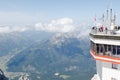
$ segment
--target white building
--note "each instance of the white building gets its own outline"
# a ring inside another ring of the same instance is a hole
[[[99,27],[95,26],[92,30],[90,34],[90,38],[91,46],[90,52],[93,57],[96,61],[96,68],[97,72],[91,80],[120,80],[120,33],[117,33],[120,31],[118,26],[115,26],[115,25],[114,23],[114,28],[112,24],[113,29],[112,29],[108,27],[107,28],[106,30],[105,27],[103,29]],[[103,30],[100,30],[101,29]]]

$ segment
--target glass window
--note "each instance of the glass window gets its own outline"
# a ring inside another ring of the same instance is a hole
[[[118,80],[115,78],[111,78],[111,80]]]
[[[97,44],[97,53],[99,53],[99,44]]]
[[[103,52],[103,48],[101,44],[99,44],[99,52],[102,53]]]
[[[117,55],[120,55],[120,46],[117,46]]]
[[[105,52],[107,52],[107,45],[103,45],[105,46]]]
[[[108,51],[112,51],[111,48],[110,44],[109,46],[108,44]]]
[[[118,64],[112,64],[112,68],[114,69],[118,69]]]
[[[116,55],[116,46],[113,46],[113,55]]]
[[[91,49],[93,50],[94,43],[91,41]]]

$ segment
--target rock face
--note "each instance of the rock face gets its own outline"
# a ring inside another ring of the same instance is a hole
[[[8,80],[8,79],[4,74],[4,73],[0,68],[0,80]]]
[[[26,74],[22,74],[24,75],[20,75],[22,76],[18,79],[21,80],[31,80],[27,77],[30,75]]]

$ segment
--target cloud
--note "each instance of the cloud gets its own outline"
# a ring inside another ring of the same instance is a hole
[[[29,30],[33,30],[42,31],[56,33],[73,33],[71,32],[77,33],[79,38],[84,36],[88,35],[88,34],[90,30],[89,26],[91,25],[85,22],[77,22],[70,18],[59,18],[61,19],[52,20],[48,23],[41,23],[41,22],[36,24],[32,26],[28,25],[27,26],[23,25],[13,26],[0,26],[0,33],[4,33],[15,32],[21,32]]]
[[[52,20],[51,22],[47,24],[48,23],[42,24],[44,23],[39,23],[35,24],[35,29],[39,31],[43,31],[57,33],[75,33],[75,35],[79,38],[86,38],[84,37],[88,36],[88,35],[90,31],[90,27],[91,29],[90,24],[89,22],[75,22],[73,19],[69,18],[62,18],[60,19]]]
[[[54,32],[58,33],[56,32],[63,33],[76,33],[76,34],[78,38],[82,38],[86,36],[88,36],[88,35],[90,31],[90,26],[89,28],[90,24],[89,22],[77,22],[70,18],[62,18],[60,19],[52,20],[51,22],[47,24],[48,23],[42,24],[44,23],[38,23],[35,25],[35,29],[39,31],[53,32],[56,33]]]
[[[22,27],[18,26],[20,27],[16,26],[0,26],[0,33],[4,33],[17,32],[22,32],[27,30],[29,29],[25,26],[20,26]]]
[[[60,19],[52,20],[50,23],[46,24],[38,23],[35,25],[35,29],[38,30],[40,30],[50,32],[70,32],[74,30],[75,29],[73,20],[69,18],[62,18]]]

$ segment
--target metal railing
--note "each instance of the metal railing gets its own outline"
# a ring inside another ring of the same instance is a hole
[[[95,54],[103,56],[108,56],[116,58],[120,58],[120,54],[113,54],[112,51],[108,51],[104,53],[102,52],[97,52],[92,49],[91,49],[94,53],[95,51]]]
[[[118,35],[119,34],[120,36],[120,33],[116,33],[116,30],[103,30],[99,28],[95,28],[91,30],[91,33],[97,35]]]

